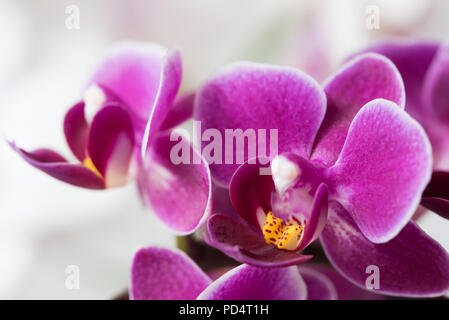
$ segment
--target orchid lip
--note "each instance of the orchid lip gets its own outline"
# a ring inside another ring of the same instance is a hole
[[[274,245],[280,249],[295,251],[299,246],[302,240],[304,233],[305,224],[301,224],[294,218],[290,219],[288,223],[286,223],[281,219],[277,217],[270,211],[267,215],[267,217],[262,229],[262,230],[266,243]]]
[[[89,169],[99,177],[103,179],[103,177],[96,167],[91,158],[89,157],[88,157],[84,159],[82,163],[85,167]]]

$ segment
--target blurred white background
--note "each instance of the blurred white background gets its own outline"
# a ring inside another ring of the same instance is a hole
[[[234,60],[247,60],[297,66],[310,73],[320,81],[341,62],[346,55],[373,42],[392,38],[445,40],[449,27],[449,2],[444,0],[386,0],[382,1],[338,0],[304,1],[282,0],[175,0],[130,1],[120,0],[100,1],[0,0],[0,133],[3,138],[13,139],[26,148],[51,147],[70,157],[62,132],[62,120],[66,111],[78,98],[87,76],[107,45],[117,40],[128,39],[149,41],[182,48],[184,68],[183,90],[193,89],[218,68]],[[96,192],[69,186],[53,179],[26,164],[4,142],[0,140],[0,298],[49,299],[108,299],[127,288],[131,259],[136,249],[148,244],[175,245],[175,238],[160,227],[153,215],[141,206],[134,184],[120,189]],[[449,250],[449,223],[435,215],[427,215],[420,223],[425,230]],[[80,290],[68,290],[65,285],[67,265],[78,265],[80,269]],[[66,8],[74,4],[80,9],[80,29],[69,30],[66,26]],[[380,29],[370,30],[365,26],[368,5],[378,5],[380,16]]]

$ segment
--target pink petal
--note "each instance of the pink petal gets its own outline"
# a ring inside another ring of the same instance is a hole
[[[447,126],[449,122],[449,92],[448,94],[449,86],[449,42],[440,47],[431,64],[426,76],[423,88],[423,102],[424,106],[428,107],[438,121],[444,122]]]
[[[357,113],[365,104],[374,99],[378,98],[382,98],[393,101],[403,108],[405,103],[405,95],[403,83],[399,73],[393,63],[381,55],[370,53],[358,56],[344,65],[332,76],[325,82],[325,90],[327,97],[327,110],[325,118],[316,139],[312,159],[319,161],[326,166],[332,165],[336,160],[343,146],[351,121]]]
[[[181,124],[193,116],[193,112],[194,104],[195,93],[191,93],[180,96],[176,99],[173,105],[162,124],[160,130],[167,130],[175,127]]]
[[[89,136],[88,151],[93,163],[97,169],[104,178],[107,187],[113,187],[122,185],[126,183],[128,179],[129,168],[133,157],[134,149],[134,133],[131,118],[126,110],[118,106],[108,106],[101,109],[95,116],[92,122]]]
[[[307,287],[307,300],[337,300],[338,296],[337,291],[335,286],[329,278],[324,274],[312,267],[308,264],[305,264],[298,267],[299,272],[304,280]]]
[[[87,156],[87,147],[89,132],[89,127],[86,120],[84,116],[84,102],[79,102],[68,111],[65,116],[64,121],[64,131],[67,142],[74,155],[78,158],[81,162],[85,160]]]
[[[163,124],[173,107],[173,103],[181,83],[182,75],[182,67],[181,54],[179,50],[173,50],[166,54],[162,67],[159,86],[152,111],[146,126],[142,150],[146,151],[152,140],[161,129]]]
[[[57,179],[76,186],[91,189],[105,189],[104,181],[91,170],[80,164],[72,164],[67,162],[64,158],[54,151],[47,149],[40,149],[30,152],[28,152],[16,146],[12,141],[9,145],[24,158],[24,160],[34,167]]]
[[[342,151],[337,161],[333,167],[329,168],[327,173],[330,198],[334,198],[342,204],[355,220],[358,226],[366,237],[373,242],[380,243],[388,241],[397,235],[408,222],[417,208],[421,195],[430,179],[432,167],[431,147],[422,127],[404,111],[395,104],[386,100],[378,99],[369,103],[361,109],[352,122]]]
[[[162,222],[173,231],[179,234],[191,233],[204,223],[212,210],[212,190],[210,174],[207,164],[195,150],[185,137],[177,135],[183,139],[171,141],[170,134],[164,134],[154,139],[153,143],[147,151],[143,167],[138,177],[142,196]],[[176,144],[189,153],[187,163],[175,163],[171,153]],[[193,153],[200,162],[195,164]]]
[[[439,44],[432,42],[421,42],[402,43],[388,42],[378,44],[365,50],[368,52],[375,52],[384,55],[392,61],[398,69],[404,82],[406,97],[406,103],[405,110],[409,113],[421,123],[424,125],[423,121],[427,116],[429,108],[422,104],[422,95],[423,83],[428,69],[438,50]]]
[[[263,157],[275,156],[276,149],[269,148],[270,129],[278,130],[278,153],[291,151],[308,158],[317,131],[322,121],[325,111],[325,99],[323,91],[313,79],[298,70],[290,68],[250,63],[236,63],[224,69],[203,85],[197,95],[194,115],[195,119],[201,121],[202,132],[208,129],[216,129],[225,137],[225,129],[240,129],[244,131],[251,129],[255,130],[253,134],[258,134],[257,129],[262,129],[266,136],[266,154],[259,150],[258,156]],[[222,155],[234,164],[225,164],[225,158],[221,163],[211,163],[211,171],[214,178],[223,185],[228,185],[233,174],[240,164],[248,159],[248,153],[244,154],[241,160],[236,158],[236,147],[228,138],[228,142],[224,141],[222,147]],[[228,150],[233,150],[232,160],[229,151],[225,153],[227,143]],[[203,142],[203,146],[208,143]]]
[[[140,250],[135,254],[132,266],[131,275],[131,279],[130,298],[136,300],[194,300],[211,282],[210,278],[183,252],[179,250],[172,250],[155,247],[150,247]]]
[[[348,279],[355,284],[362,288],[366,288],[367,279],[370,285],[376,284],[367,278],[376,273],[373,269],[366,269],[370,266],[379,267],[379,289],[373,288],[371,292],[393,295],[413,297],[438,297],[449,291],[449,254],[435,241],[418,228],[413,222],[409,222],[399,234],[389,242],[381,244],[375,244],[365,238],[348,213],[337,203],[333,203],[331,213],[326,226],[321,236],[322,244],[327,256],[335,268]]]
[[[242,263],[263,267],[277,267],[288,266],[302,263],[312,258],[312,256],[302,255],[292,251],[281,250],[274,246],[266,243],[261,233],[260,234],[231,217],[219,214],[214,214],[207,222],[208,234],[205,239],[208,244],[220,250],[229,256]]]
[[[88,85],[95,84],[106,87],[121,99],[130,108],[131,112],[135,114],[146,122],[150,115],[159,88],[162,63],[166,53],[166,49],[157,45],[141,42],[128,41],[122,42],[112,47],[98,66],[89,81]]]
[[[198,300],[304,300],[307,296],[307,288],[303,280],[296,267],[274,268],[262,268],[246,265],[242,265],[228,272],[215,281],[199,295]]]

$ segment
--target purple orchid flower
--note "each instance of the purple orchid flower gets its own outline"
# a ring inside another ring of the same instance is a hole
[[[404,80],[407,102],[406,108],[409,113],[422,124],[432,144],[434,161],[434,171],[431,181],[424,193],[421,202],[423,206],[439,214],[449,220],[449,142],[447,138],[449,134],[449,43],[441,44],[430,42],[404,43],[390,43],[379,44],[364,51],[376,52],[386,56],[396,65]]]
[[[295,69],[247,63],[239,63],[225,69],[203,85],[197,94],[194,115],[201,123],[203,129],[216,128],[224,135],[226,129],[278,129],[278,155],[248,159],[243,165],[218,163],[210,164],[213,180],[222,187],[229,186],[230,200],[238,215],[215,214],[208,220],[205,238],[207,242],[240,262],[256,266],[277,267],[299,264],[313,257],[297,253],[319,237],[329,260],[338,271],[355,284],[364,288],[369,265],[376,265],[380,270],[381,283],[376,292],[393,295],[414,296],[440,296],[449,290],[449,255],[439,244],[424,233],[410,220],[419,203],[421,195],[430,179],[432,168],[431,147],[422,127],[404,111],[405,97],[403,82],[393,63],[381,55],[370,53],[358,56],[346,64],[324,83],[324,90],[310,77]],[[235,146],[225,145],[224,149],[236,151]],[[260,174],[268,169],[272,175]]]
[[[163,223],[178,233],[190,233],[203,223],[210,211],[211,193],[209,168],[202,158],[199,165],[174,165],[170,162],[166,150],[174,142],[170,142],[170,130],[192,116],[193,94],[187,95],[175,100],[181,82],[182,72],[181,53],[177,50],[168,51],[157,45],[134,42],[124,42],[113,47],[96,69],[88,81],[82,100],[69,109],[64,120],[64,131],[67,142],[78,162],[71,163],[58,153],[48,149],[39,149],[29,152],[17,147],[14,142],[9,143],[29,164],[57,179],[76,186],[92,189],[103,189],[121,186],[136,178],[144,202],[150,205]],[[193,149],[189,142],[184,141],[185,147]],[[186,207],[180,200],[192,204]]]
[[[130,299],[141,300],[242,300],[248,299],[255,300],[325,300],[366,298],[381,299],[381,297],[361,290],[350,284],[330,268],[319,266],[310,266],[274,268],[263,268],[246,265],[241,265],[227,271],[217,279],[212,281],[211,277],[201,270],[184,252],[156,247],[149,247],[140,250],[136,253],[132,264],[130,294]]]

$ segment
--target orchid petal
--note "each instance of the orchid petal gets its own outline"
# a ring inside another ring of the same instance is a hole
[[[212,210],[212,190],[210,174],[207,164],[182,134],[178,134],[178,131],[174,131],[173,135],[167,134],[160,135],[154,139],[152,146],[147,151],[143,167],[138,177],[140,189],[144,199],[163,223],[173,231],[179,234],[191,233],[204,223]],[[188,151],[188,161],[177,163],[172,153],[176,146],[181,146],[182,150]],[[199,160],[197,164],[192,160],[191,156]],[[182,138],[179,142],[174,138],[176,132],[177,138]]]
[[[166,56],[162,66],[159,85],[153,108],[150,116],[146,125],[145,134],[143,139],[142,152],[144,154],[152,140],[157,134],[160,131],[163,124],[173,107],[173,103],[181,83],[182,73],[182,67],[181,54],[179,50],[171,50]]]
[[[372,53],[368,53],[356,57],[344,65],[332,76],[325,83],[325,90],[327,97],[327,110],[325,118],[316,139],[312,159],[320,162],[326,166],[331,166],[336,160],[343,146],[350,124],[357,113],[365,104],[374,99],[381,98],[395,102],[399,107],[404,108],[405,100],[405,95],[403,83],[399,73],[393,63],[386,58],[380,55]]]
[[[304,300],[307,296],[307,287],[298,271],[296,267],[274,268],[262,268],[246,265],[241,265],[228,272],[215,281],[199,295],[198,300]]]
[[[67,142],[74,155],[82,162],[87,156],[87,148],[89,132],[89,126],[84,116],[84,103],[80,102],[71,108],[66,114],[64,121],[64,131]]]
[[[105,187],[103,179],[99,177],[91,170],[80,164],[72,164],[67,162],[67,160],[54,151],[47,149],[38,149],[32,152],[28,152],[16,146],[12,141],[9,145],[18,153],[22,156],[24,160],[34,167],[57,179],[76,186],[91,189],[104,189]]]
[[[332,282],[327,276],[311,267],[307,264],[298,266],[299,272],[304,280],[307,287],[307,296],[308,300],[337,300],[338,296],[336,288]]]
[[[314,139],[325,113],[325,97],[323,91],[313,79],[298,70],[290,68],[251,63],[237,63],[227,67],[201,87],[197,95],[194,115],[194,119],[201,121],[203,132],[209,129],[216,129],[221,133],[222,137],[226,137],[226,132],[233,133],[239,128],[244,133],[247,129],[256,130],[251,132],[259,135],[258,129],[264,130],[267,144],[278,142],[278,153],[291,151],[308,158]],[[211,170],[213,177],[220,183],[227,186],[233,174],[240,164],[257,155],[241,154],[242,150],[236,150],[233,137],[222,145],[222,154],[227,156],[221,163],[211,163]],[[277,152],[270,147],[265,150],[270,152],[270,156],[259,150],[257,156],[274,157],[271,152]],[[273,129],[277,131],[278,137],[277,141],[268,141]],[[245,143],[250,147],[254,147],[253,142]],[[237,151],[242,158],[238,160]]]
[[[406,111],[424,125],[423,122],[429,113],[427,107],[422,104],[422,95],[423,83],[430,65],[435,56],[439,46],[439,43],[429,42],[401,43],[389,42],[384,42],[376,45],[365,50],[371,52],[375,52],[385,56],[391,60],[398,69],[404,82],[404,86],[406,95]]]
[[[209,218],[207,226],[208,230],[208,236],[204,238],[208,244],[220,250],[237,261],[255,266],[266,267],[279,267],[299,264],[311,259],[312,256],[301,255],[292,251],[281,250],[274,246],[266,243],[262,235],[257,233],[247,226],[228,216],[219,214],[216,214]]]
[[[92,123],[89,135],[88,150],[89,155],[96,168],[105,180],[106,186],[111,187],[119,186],[125,184],[128,179],[129,170],[134,152],[134,148],[135,138],[131,118],[126,110],[118,106],[108,106],[101,109],[95,116]]]
[[[195,93],[192,93],[183,95],[178,98],[176,98],[173,105],[162,124],[160,128],[162,130],[166,130],[171,129],[181,124],[185,121],[189,119],[193,116],[194,101],[195,97]]]
[[[385,298],[382,295],[371,292],[373,290],[362,289],[355,285],[337,272],[333,268],[326,266],[322,265],[310,264],[306,264],[299,267],[301,271],[305,268],[310,269],[321,274],[329,279],[333,285],[336,290],[338,300],[381,300]],[[307,282],[307,278],[302,273],[308,287],[309,291],[309,300],[313,296],[313,292],[310,292],[310,286]]]
[[[165,48],[154,44],[132,41],[128,41],[119,43],[111,48],[98,66],[88,82],[88,86],[96,84],[107,88],[121,99],[129,109],[130,113],[136,114],[142,121],[146,122],[150,115],[159,88],[162,64],[167,51]]]
[[[350,216],[339,204],[334,202],[327,224],[321,236],[322,244],[327,256],[335,268],[352,282],[362,288],[366,288],[367,283],[372,287],[371,291],[389,295],[415,297],[436,297],[445,294],[449,289],[449,255],[438,243],[423,232],[412,222],[408,223],[398,235],[387,243],[379,244],[373,243],[363,236],[359,229]],[[376,268],[378,268],[378,288],[376,288],[376,280],[370,281],[370,276],[375,277]]]
[[[340,202],[352,216],[363,233],[368,239],[376,243],[387,242],[397,235],[412,217],[419,203],[421,195],[430,179],[432,168],[432,160],[430,143],[421,126],[404,111],[395,104],[386,100],[378,99],[369,103],[361,109],[352,122],[342,151],[335,165],[327,170],[330,197]]]
[[[425,79],[423,87],[423,105],[432,109],[430,110],[437,120],[449,125],[449,101],[448,97],[449,83],[449,42],[440,47],[430,66]]]
[[[130,298],[136,300],[194,300],[211,282],[210,278],[183,252],[178,250],[172,250],[155,247],[149,247],[140,250],[136,253],[132,264],[131,279]]]
[[[262,174],[262,170],[266,170],[270,171],[269,163],[263,164],[260,158],[256,158],[254,163],[246,162],[239,167],[234,174],[230,182],[229,191],[231,201],[233,206],[242,218],[255,227],[260,228],[260,222],[258,219],[258,213],[261,209],[265,213],[271,212],[271,194],[274,189],[274,186],[272,176],[268,174]]]

